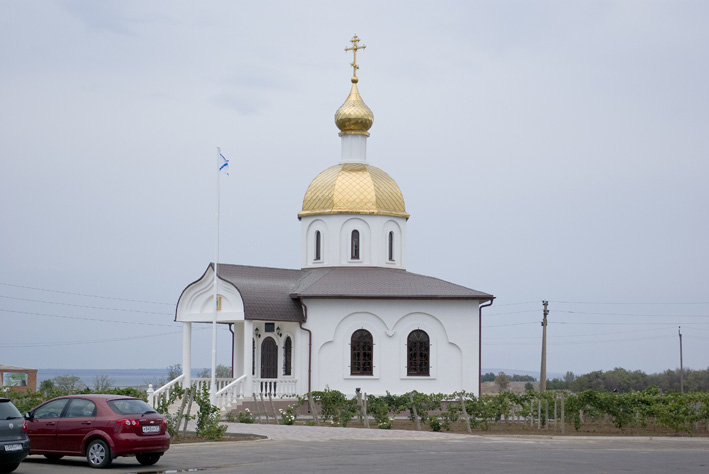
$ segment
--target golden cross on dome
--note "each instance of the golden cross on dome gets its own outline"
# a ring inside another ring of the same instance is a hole
[[[345,51],[353,51],[354,55],[351,65],[353,68],[353,77],[356,78],[356,72],[359,67],[356,63],[356,55],[358,49],[364,49],[367,47],[364,45],[358,46],[357,43],[361,40],[355,34],[352,40],[349,41],[353,43],[353,47],[345,48]]]

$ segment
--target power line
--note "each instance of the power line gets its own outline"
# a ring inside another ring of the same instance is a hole
[[[526,310],[524,311],[519,311],[500,313],[486,313],[485,316],[494,316],[512,314],[528,313],[532,313],[539,312],[536,310]]]
[[[483,328],[487,328],[504,327],[516,326],[527,325],[532,325],[532,324],[536,325],[537,323],[535,320],[534,322],[514,323],[497,325],[493,325],[483,326]]]
[[[38,300],[15,297],[0,295],[0,298],[31,302],[37,303],[50,304],[83,308],[92,309],[113,311],[132,312],[147,314],[164,315],[172,315],[172,313],[157,312],[147,311],[128,309],[114,308],[100,307],[67,303]]]
[[[550,340],[563,339],[571,337],[589,337],[602,336],[622,334],[636,334],[639,332],[656,331],[660,331],[664,329],[660,328],[653,328],[651,329],[640,329],[625,331],[618,331],[602,333],[586,334],[575,334],[555,336],[550,336]],[[499,337],[485,338],[491,340],[534,339],[534,340],[538,339],[538,336],[521,336],[517,337]],[[671,326],[674,328],[674,324]]]
[[[533,304],[537,304],[540,302],[538,301],[531,301],[529,302],[510,303],[500,304],[496,304],[495,307],[513,306],[518,305]]]
[[[34,343],[21,343],[11,344],[13,343],[0,344],[0,348],[16,348],[39,347],[61,346],[74,345],[80,345],[115,342],[121,342],[133,340],[147,339],[157,337],[161,337],[179,334],[183,331],[172,331],[170,332],[149,335],[135,336],[116,338],[86,341],[60,342]],[[211,328],[206,327],[201,328],[194,328],[193,331],[204,331]]]
[[[595,305],[593,304],[602,305],[709,305],[709,302],[584,302],[562,301],[557,300],[551,302],[563,304],[582,304]]]
[[[60,342],[38,343],[28,343],[6,344],[0,344],[0,348],[37,347],[57,346],[78,345],[103,343],[116,342],[121,342],[131,340],[135,340],[165,336],[169,335],[180,334],[182,331],[174,331],[165,333],[149,335],[113,338],[89,341]]]
[[[709,325],[709,322],[696,322],[696,321],[688,323],[676,322],[648,322],[644,321],[626,322],[572,322],[556,321],[552,324],[557,325],[602,325],[606,326],[611,325],[621,325],[625,326],[640,325],[646,326],[647,325],[662,325],[674,327],[678,324],[685,325]]]
[[[110,320],[95,318],[72,316],[57,315],[51,314],[30,312],[2,309],[0,307],[0,312],[5,312],[29,315],[36,316],[55,317],[53,318],[69,319],[98,322],[102,322],[126,324],[142,325],[153,326],[161,326],[166,327],[170,326],[174,327],[174,324],[165,324],[153,323],[137,322],[114,320]]]
[[[705,318],[709,317],[709,315],[691,315],[669,314],[641,314],[619,313],[593,312],[589,312],[564,310],[558,310],[554,312],[571,314],[575,314],[601,316],[616,316],[639,317],[678,317],[701,318]]]
[[[588,344],[623,343],[634,341],[663,340],[669,339],[672,337],[663,335],[661,336],[652,336],[641,338],[633,338],[613,339],[599,340],[581,341],[577,340],[564,342],[557,342],[549,343],[550,345],[559,346],[569,345]],[[517,342],[516,345],[521,346],[538,346],[538,342],[531,342],[527,343],[523,342]],[[490,344],[488,343],[483,343],[483,345],[493,346],[494,345],[507,345],[504,343],[499,342]]]
[[[78,296],[97,298],[113,300],[126,301],[130,302],[152,304],[169,305],[174,306],[174,303],[157,302],[153,301],[141,300],[137,300],[115,297],[103,296],[73,292],[62,291],[42,288],[19,285],[0,282],[0,285],[18,288],[29,289],[33,290]]]
[[[553,345],[585,344],[608,343],[624,343],[630,341],[640,341],[655,340],[670,339],[675,337],[671,336],[660,335],[662,336],[652,336],[637,338],[608,339],[604,340],[577,341],[561,342],[554,342]]]

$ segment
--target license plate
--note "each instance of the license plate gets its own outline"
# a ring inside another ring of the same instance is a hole
[[[8,445],[5,445],[5,451],[21,451],[23,448],[21,444],[12,444]]]
[[[159,433],[160,431],[160,426],[143,426],[142,429],[143,433]]]

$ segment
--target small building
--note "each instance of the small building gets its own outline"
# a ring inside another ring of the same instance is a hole
[[[192,324],[201,323],[229,324],[233,329],[233,381],[223,381],[220,392],[235,386],[239,396],[263,393],[284,396],[329,388],[351,393],[360,390],[371,394],[404,393],[414,390],[430,393],[479,392],[480,348],[480,310],[494,299],[493,295],[428,276],[406,271],[406,225],[409,218],[401,189],[391,176],[367,162],[366,147],[374,116],[359,94],[355,62],[350,94],[334,116],[342,143],[339,162],[318,174],[307,188],[298,218],[301,224],[301,269],[290,269],[221,264],[209,263],[203,275],[184,289],[178,301],[175,320],[183,325],[183,382],[190,383]],[[460,261],[460,265],[474,265],[473,261]],[[361,48],[354,37],[354,50]],[[217,277],[218,293],[214,288]]]
[[[37,383],[37,369],[32,369],[0,364],[0,387],[4,390],[8,390],[7,389],[19,392],[36,391]]]

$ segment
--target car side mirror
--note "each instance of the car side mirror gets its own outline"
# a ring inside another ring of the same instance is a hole
[[[35,417],[34,416],[31,412],[26,412],[24,416],[25,419],[27,420],[31,420]]]

